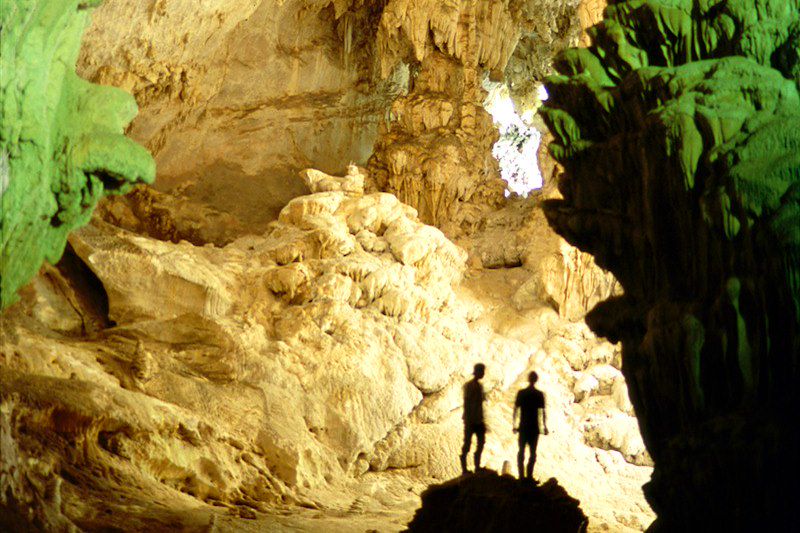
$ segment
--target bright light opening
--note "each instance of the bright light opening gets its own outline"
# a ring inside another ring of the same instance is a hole
[[[491,115],[501,137],[493,147],[492,153],[499,163],[501,170],[501,176],[507,183],[506,197],[514,193],[526,197],[530,191],[542,188],[543,180],[538,166],[537,153],[541,138],[540,131],[527,125],[534,115],[534,111],[526,111],[522,117],[515,110],[507,85],[485,82],[484,86],[489,93],[483,105]],[[543,101],[547,96],[546,92],[536,95]]]

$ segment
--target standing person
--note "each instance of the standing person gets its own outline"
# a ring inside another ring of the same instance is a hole
[[[485,376],[485,364],[479,363],[474,366],[473,378],[464,385],[464,408],[463,412],[464,430],[464,440],[460,459],[463,474],[469,472],[467,468],[467,455],[471,446],[472,434],[476,435],[477,441],[477,446],[474,456],[474,466],[476,471],[480,469],[481,455],[484,447],[486,430],[483,413],[483,404],[485,397],[483,387],[480,381]]]
[[[523,478],[524,455],[526,446],[530,447],[530,454],[525,477],[531,480],[536,459],[536,450],[540,433],[540,420],[544,435],[548,434],[544,394],[539,390],[535,388],[535,384],[538,380],[538,374],[533,370],[528,376],[529,386],[519,391],[516,397],[512,419],[513,431],[519,433],[519,449],[517,459],[519,478]],[[520,411],[520,421],[517,427],[517,411]]]

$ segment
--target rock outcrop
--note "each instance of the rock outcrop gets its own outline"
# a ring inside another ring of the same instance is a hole
[[[361,493],[353,483],[394,483],[394,472],[406,472],[414,481],[451,478],[459,469],[461,387],[475,361],[486,362],[490,437],[485,455],[488,465],[499,469],[515,452],[509,417],[515,391],[531,367],[541,371],[554,435],[542,442],[540,465],[583,501],[592,520],[621,527],[649,522],[649,511],[635,492],[649,471],[633,464],[647,464],[624,394],[619,395],[619,350],[592,337],[584,325],[565,322],[544,304],[519,312],[502,307],[511,297],[493,292],[514,290],[503,269],[473,270],[464,282],[467,255],[436,228],[419,223],[414,210],[387,193],[361,194],[362,170],[355,167],[344,178],[309,170],[302,174],[315,193],[291,200],[265,234],[240,237],[221,247],[135,234],[97,219],[71,237],[70,258],[89,267],[49,269],[23,292],[23,300],[4,314],[0,355],[0,442],[10,450],[0,463],[3,474],[2,502],[21,523],[72,523],[82,528],[133,524],[141,529],[174,521],[186,525],[196,513],[214,514],[208,503],[241,517],[265,513],[281,505],[328,508]],[[170,514],[156,510],[152,494],[161,494]],[[84,298],[86,292],[105,294],[106,302]],[[121,500],[105,501],[99,494],[124,493]],[[631,501],[617,502],[620,491],[630,495]],[[124,216],[136,228],[135,211]]]
[[[68,234],[88,221],[98,201],[104,194],[126,192],[135,182],[151,182],[155,176],[154,162],[146,150],[123,135],[123,130],[137,113],[133,98],[118,89],[94,85],[80,78],[74,71],[81,37],[89,12],[100,2],[39,0],[4,3],[0,11],[2,42],[0,101],[2,119],[0,125],[0,309],[17,300],[17,291],[31,279],[45,260],[55,264],[62,255]]]
[[[381,62],[385,73],[396,61],[405,60],[413,65],[408,95],[396,100],[369,165],[378,189],[394,193],[403,201],[415,207],[424,221],[447,228],[450,233],[472,228],[478,223],[481,212],[498,205],[503,200],[504,182],[500,180],[497,163],[491,155],[491,147],[498,138],[491,117],[482,105],[486,93],[481,84],[485,73],[491,70],[498,79],[518,41],[529,14],[527,2],[507,1],[489,3],[470,1],[444,2],[388,2],[381,20]]]
[[[432,486],[422,494],[422,506],[409,524],[408,533],[454,532],[458,531],[511,533],[526,531],[543,531],[555,533],[586,533],[589,519],[583,514],[578,501],[574,499],[552,478],[539,487],[529,482],[521,482],[509,476],[499,476],[494,472],[487,471],[451,480],[443,484]]]
[[[787,528],[795,522],[798,462],[798,428],[787,416],[798,409],[798,357],[800,353],[800,88],[800,3],[796,0],[731,0],[720,2],[654,0],[610,2],[605,20],[591,30],[591,47],[566,51],[555,63],[560,74],[547,83],[550,95],[544,113],[555,139],[550,150],[566,171],[559,184],[564,199],[551,201],[545,208],[552,226],[572,243],[589,252],[621,282],[625,294],[598,305],[586,319],[596,332],[623,343],[623,369],[647,447],[656,465],[645,493],[659,517],[652,530],[673,530]]]
[[[380,3],[351,0],[306,0],[270,1],[216,0],[205,2],[178,0],[130,3],[124,0],[107,0],[95,11],[84,38],[79,64],[81,75],[96,82],[125,88],[135,96],[141,110],[129,133],[151,151],[158,165],[157,190],[180,195],[238,219],[244,232],[262,233],[289,200],[309,191],[294,177],[300,169],[313,167],[329,173],[341,173],[349,162],[365,164],[372,151],[379,125],[392,101],[407,85],[407,70],[400,68],[381,79],[373,65],[381,8]]]
[[[342,173],[349,162],[370,166],[378,190],[392,193],[419,211],[422,221],[442,227],[473,229],[480,215],[503,200],[504,187],[490,149],[498,134],[483,106],[485,92],[481,84],[488,73],[497,81],[509,72],[505,66],[516,49],[518,57],[515,79],[520,84],[534,70],[539,79],[549,70],[551,54],[577,38],[577,0],[505,0],[491,3],[484,0],[363,2],[359,0],[292,0],[278,3],[219,0],[198,5],[187,1],[161,1],[148,5],[109,0],[96,11],[85,38],[80,60],[80,73],[93,81],[122,87],[134,93],[141,110],[129,133],[153,153],[159,167],[158,190],[174,192],[237,218],[245,229],[261,232],[291,198],[308,192],[293,176],[302,168],[313,167],[328,173]],[[519,50],[519,38],[526,38],[528,45]]]
[[[143,4],[110,0],[96,10],[79,59],[79,74],[131,91],[143,110],[128,131],[154,153],[159,166],[158,189],[142,186],[126,195],[103,198],[90,225],[72,234],[61,262],[44,266],[0,320],[0,529],[241,530],[246,519],[262,530],[398,529],[409,520],[423,486],[456,475],[461,437],[461,387],[475,361],[487,363],[487,466],[498,469],[516,454],[510,408],[528,370],[537,369],[547,398],[551,434],[541,440],[537,474],[558,477],[598,530],[638,531],[653,519],[639,489],[651,471],[620,370],[619,348],[596,338],[579,319],[594,302],[616,292],[617,282],[546,229],[538,195],[503,203],[489,148],[495,133],[482,106],[484,75],[499,77],[519,35],[527,35],[531,65],[547,69],[549,52],[577,39],[577,0],[432,1],[292,0],[272,2],[160,0]],[[91,161],[109,164],[99,176],[104,187],[117,184],[117,164],[139,162],[152,173],[152,160],[126,140],[118,151],[113,141]],[[409,153],[403,172],[390,175],[381,163],[395,144]],[[372,176],[363,168],[381,123],[387,122]],[[69,151],[43,154],[39,170],[76,161]],[[16,4],[3,10],[3,69],[8,51],[6,16],[17,15]],[[60,139],[65,111],[42,121]],[[95,101],[92,121],[117,116]],[[80,207],[85,221],[98,188],[91,188]],[[378,188],[393,190],[415,205],[410,206]],[[72,182],[52,194],[67,199]],[[26,98],[50,89],[39,84]],[[130,115],[110,132],[118,136]],[[548,44],[536,49],[533,33]]]
[[[465,65],[458,60],[440,52],[428,53],[414,76],[409,94],[397,100],[392,107],[390,120],[375,146],[375,154],[368,165],[375,181],[374,188],[394,193],[403,201],[415,207],[424,221],[442,227],[451,235],[474,229],[483,213],[502,204],[505,182],[500,179],[498,165],[490,150],[499,137],[490,115],[482,106],[486,91],[481,87],[482,71],[476,63],[478,58],[474,56],[472,65]],[[479,44],[471,43],[476,52]],[[475,32],[474,28],[463,33]]]

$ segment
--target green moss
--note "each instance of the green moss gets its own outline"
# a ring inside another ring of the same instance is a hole
[[[124,136],[124,129],[137,113],[137,106],[130,95],[118,89],[91,84],[75,75],[75,64],[90,8],[99,5],[100,1],[58,0],[19,0],[0,3],[0,22],[2,29],[0,67],[0,203],[0,303],[4,308],[16,299],[16,291],[31,279],[44,260],[56,262],[62,254],[69,232],[87,222],[97,202],[104,194],[125,192],[136,182],[152,182],[155,176],[154,160],[145,149]]]

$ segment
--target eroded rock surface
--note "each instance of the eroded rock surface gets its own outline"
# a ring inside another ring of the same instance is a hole
[[[510,421],[514,395],[530,368],[540,370],[554,434],[541,443],[539,469],[559,478],[597,525],[636,530],[649,523],[649,511],[637,491],[649,472],[628,432],[635,420],[617,400],[618,350],[594,338],[585,326],[565,321],[545,304],[521,312],[505,306],[514,289],[513,276],[526,279],[531,273],[467,266],[467,254],[435,228],[420,223],[414,209],[386,193],[361,194],[352,184],[362,172],[355,167],[350,176],[338,177],[309,172],[311,187],[352,189],[314,193],[291,200],[265,234],[241,237],[223,247],[162,240],[129,232],[98,219],[71,237],[72,248],[102,284],[107,297],[109,327],[86,334],[93,305],[76,297],[63,304],[60,295],[79,290],[65,273],[26,288],[23,301],[4,314],[2,361],[3,438],[17,446],[4,472],[23,471],[18,465],[35,456],[39,470],[22,479],[60,480],[58,506],[46,497],[50,481],[27,483],[8,476],[12,507],[23,501],[40,522],[53,514],[84,528],[128,524],[144,528],[176,521],[187,526],[216,519],[210,503],[235,516],[269,521],[280,506],[310,506],[330,517],[343,512],[355,520],[358,508],[410,518],[414,502],[376,496],[409,479],[416,492],[424,480],[447,479],[459,472],[461,386],[476,361],[487,363],[488,421],[487,465],[498,470],[516,453]],[[152,494],[169,504],[156,513]],[[624,505],[617,501],[620,491],[631,495]],[[579,387],[591,375],[598,385]],[[105,499],[110,490],[120,498]]]
[[[484,108],[483,78],[512,76],[519,95],[529,93],[524,79],[549,74],[551,54],[578,39],[577,0],[506,0],[491,3],[484,0],[366,2],[359,0],[304,0],[245,2],[238,0],[214,0],[200,3],[174,0],[140,4],[109,0],[95,12],[81,51],[80,73],[90,79],[132,91],[142,111],[129,132],[152,152],[159,166],[158,190],[180,194],[239,219],[244,227],[260,233],[290,199],[308,191],[294,177],[297,171],[311,166],[328,173],[342,173],[349,162],[366,165],[369,158],[378,190],[393,193],[417,209],[423,221],[454,231],[472,228],[483,214],[502,201],[504,186],[489,150],[497,135]],[[518,68],[504,70],[516,48]],[[521,38],[528,42],[522,49],[517,46]]]
[[[553,200],[546,209],[551,224],[572,243],[589,252],[621,282],[625,294],[599,305],[587,318],[595,331],[623,343],[623,369],[655,470],[646,492],[659,516],[654,530],[717,528],[736,530],[788,527],[793,524],[798,465],[798,429],[786,421],[786,413],[797,410],[798,355],[800,351],[799,219],[800,207],[800,5],[797,1],[735,0],[717,3],[688,1],[614,2],[607,7],[605,20],[589,32],[594,43],[587,49],[570,49],[555,63],[561,75],[549,80],[545,115],[555,138],[551,151],[567,172],[559,184],[564,200]]]
[[[118,89],[91,84],[78,76],[75,69],[82,31],[90,11],[98,2],[23,0],[4,4],[0,10],[0,26],[2,30],[2,58],[0,62],[0,107],[2,114],[0,131],[0,309],[17,300],[17,291],[31,279],[45,260],[55,264],[63,253],[68,234],[88,221],[97,202],[104,194],[126,192],[135,182],[152,182],[155,176],[153,160],[146,150],[123,135],[123,130],[136,114],[137,108],[131,96]]]
[[[141,110],[129,133],[152,152],[160,169],[156,187],[164,193],[179,190],[183,196],[237,218],[245,231],[262,232],[290,199],[308,192],[294,176],[302,168],[313,167],[328,172],[341,172],[349,162],[366,163],[386,109],[406,85],[407,71],[400,69],[381,78],[372,66],[381,5],[359,1],[298,0],[245,2],[240,0],[128,2],[121,0],[108,0],[95,12],[83,42],[79,72],[95,82],[127,88],[136,98]]]
[[[381,2],[306,0],[267,2],[161,0],[144,4],[109,1],[96,11],[81,53],[79,72],[93,80],[131,90],[143,111],[129,131],[153,152],[159,165],[159,190],[142,186],[127,196],[104,199],[91,226],[73,235],[65,257],[56,266],[45,265],[0,323],[0,507],[0,528],[91,529],[384,531],[404,528],[425,486],[456,475],[461,441],[461,387],[476,361],[487,363],[487,466],[498,470],[517,453],[510,421],[514,395],[530,369],[539,370],[548,400],[550,435],[541,441],[536,476],[553,476],[582,503],[592,531],[641,531],[653,518],[639,488],[651,472],[620,370],[619,347],[597,339],[579,320],[594,302],[616,292],[617,281],[545,228],[538,195],[500,208],[502,188],[489,152],[494,133],[482,107],[484,75],[499,77],[519,35],[528,40],[529,67],[540,76],[549,66],[548,54],[577,39],[577,2],[527,1]],[[372,177],[353,163],[365,164],[381,122],[386,122]],[[402,166],[381,166],[395,144],[410,154]],[[458,238],[455,244],[426,222],[434,222]],[[377,188],[392,190],[414,206],[406,205]]]

